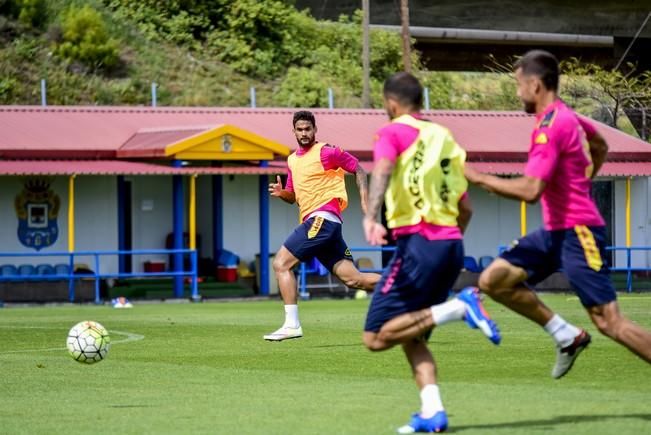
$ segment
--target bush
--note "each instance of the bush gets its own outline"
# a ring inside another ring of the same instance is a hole
[[[72,6],[64,15],[62,25],[62,41],[56,48],[56,54],[71,62],[78,62],[94,70],[109,70],[117,66],[119,62],[119,54],[117,41],[109,37],[106,27],[99,13],[94,9],[86,5],[80,9]]]
[[[229,4],[225,9],[225,14],[217,29],[208,35],[208,46],[218,59],[228,63],[237,71],[257,77],[277,76],[291,64],[297,62],[309,48],[308,42],[311,35],[303,29],[307,16],[276,0],[259,1],[255,0],[241,0]]]
[[[328,101],[328,86],[325,81],[323,76],[315,70],[302,67],[290,67],[275,96],[279,105],[287,107],[327,107]]]
[[[44,29],[48,19],[48,12],[46,0],[18,0],[17,3],[20,10],[18,15],[18,19],[23,25],[39,29]]]

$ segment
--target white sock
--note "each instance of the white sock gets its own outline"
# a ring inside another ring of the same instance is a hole
[[[298,314],[298,305],[294,304],[295,305],[284,305],[285,313],[285,321],[282,327],[298,328],[300,325]]]
[[[438,386],[435,384],[428,384],[421,390],[420,395],[421,400],[422,404],[421,409],[421,417],[426,418],[430,418],[434,416],[437,412],[444,410],[441,400]]]
[[[466,308],[465,304],[460,299],[455,298],[441,304],[432,306],[431,308],[433,321],[434,321],[435,325],[439,326],[451,321],[462,320],[465,314]]]
[[[581,332],[578,328],[567,322],[556,313],[549,322],[544,327],[544,329],[560,347],[565,347],[571,345],[574,340]]]

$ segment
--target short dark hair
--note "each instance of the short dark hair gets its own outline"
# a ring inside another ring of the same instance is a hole
[[[295,127],[297,122],[302,120],[311,122],[312,126],[316,128],[316,125],[315,118],[313,113],[309,111],[298,111],[294,113],[293,118],[293,126]]]
[[[416,109],[422,108],[423,89],[417,78],[411,74],[406,72],[400,72],[395,74],[394,74],[385,81],[383,91],[385,97],[395,99],[401,104]]]
[[[559,77],[559,64],[557,58],[552,54],[543,50],[531,50],[519,59],[514,66],[514,70],[521,68],[523,74],[536,76],[541,79],[546,89],[554,91],[558,91]]]

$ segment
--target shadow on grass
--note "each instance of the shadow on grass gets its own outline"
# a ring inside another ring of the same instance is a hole
[[[363,345],[360,340],[360,342],[347,344],[332,344],[320,345],[308,346],[306,347],[313,348],[326,348],[347,347],[363,347]]]
[[[485,429],[532,428],[536,426],[549,426],[565,424],[582,423],[604,421],[614,419],[638,419],[651,422],[651,414],[622,414],[620,415],[573,415],[559,416],[544,420],[527,420],[499,423],[453,426],[447,431],[452,433],[467,430]]]

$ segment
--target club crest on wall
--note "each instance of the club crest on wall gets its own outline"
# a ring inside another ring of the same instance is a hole
[[[50,188],[52,180],[45,178],[28,178],[24,182],[22,191],[16,196],[14,205],[18,222],[17,236],[21,244],[27,247],[39,250],[54,244],[58,237],[58,227],[57,218],[60,205],[60,197]]]

